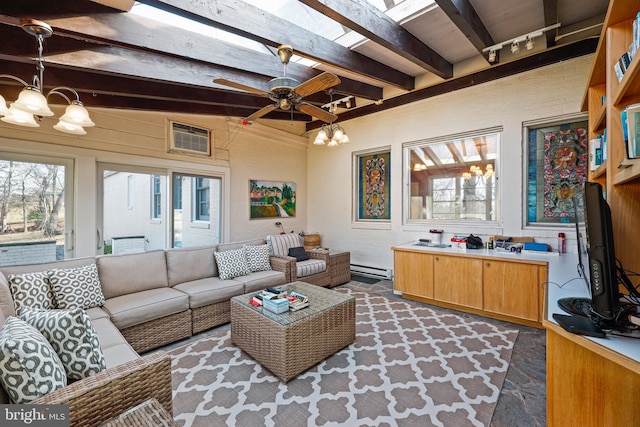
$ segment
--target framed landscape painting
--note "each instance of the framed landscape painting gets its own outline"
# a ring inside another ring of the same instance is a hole
[[[250,219],[292,217],[296,217],[296,184],[291,182],[283,182],[256,180],[249,180],[249,187],[250,211]]]

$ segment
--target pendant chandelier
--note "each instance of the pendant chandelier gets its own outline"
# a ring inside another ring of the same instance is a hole
[[[44,39],[50,37],[53,33],[52,28],[44,22],[29,19],[21,21],[21,26],[24,31],[36,38],[38,54],[36,61],[36,73],[33,77],[32,84],[28,83],[20,78],[9,74],[0,74],[0,78],[8,78],[18,82],[24,86],[16,101],[12,102],[8,109],[4,97],[0,94],[0,114],[2,122],[28,127],[39,127],[39,122],[44,117],[49,117],[55,115],[48,105],[48,98],[52,95],[58,95],[65,99],[69,104],[57,124],[53,126],[57,131],[78,135],[86,135],[85,127],[90,127],[95,125],[79,98],[79,94],[72,88],[65,86],[55,87],[44,96],[43,89],[44,61],[42,56]],[[69,92],[72,97],[67,96],[64,92]]]
[[[325,145],[326,142],[328,147],[335,147],[340,144],[349,143],[350,141],[344,129],[336,123],[329,123],[322,126],[314,141],[314,145]],[[333,92],[331,89],[329,92],[330,97],[329,112],[333,114],[335,109],[335,105],[333,102]]]

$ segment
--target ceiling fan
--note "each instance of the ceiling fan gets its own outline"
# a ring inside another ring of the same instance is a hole
[[[266,106],[244,119],[249,122],[257,119],[276,109],[287,110],[294,108],[328,123],[335,121],[339,117],[323,109],[303,101],[302,98],[317,92],[325,90],[340,83],[340,79],[332,73],[324,72],[302,83],[286,75],[286,68],[293,53],[293,48],[289,45],[279,45],[278,54],[284,66],[284,76],[271,79],[268,84],[268,91],[255,88],[222,78],[213,79],[214,83],[231,87],[267,97],[276,103]]]

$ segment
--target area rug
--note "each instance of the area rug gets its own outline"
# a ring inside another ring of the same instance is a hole
[[[342,289],[356,298],[356,342],[287,383],[283,382],[231,343],[229,329],[171,351],[173,362],[174,413],[176,422],[183,426],[489,426],[508,367],[517,331],[423,305],[390,299],[378,294]]]

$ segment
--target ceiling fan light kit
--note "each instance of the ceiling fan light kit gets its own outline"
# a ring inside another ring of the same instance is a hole
[[[65,99],[69,105],[54,128],[62,132],[79,135],[87,134],[83,127],[90,127],[95,125],[79,98],[79,94],[72,88],[65,86],[56,87],[50,90],[45,97],[43,91],[44,60],[42,55],[44,39],[50,37],[53,33],[52,28],[44,22],[31,19],[23,19],[20,24],[23,30],[36,38],[38,49],[38,55],[36,59],[36,67],[37,73],[33,77],[33,81],[31,85],[20,78],[9,74],[0,74],[0,78],[5,78],[15,80],[24,86],[16,101],[7,108],[5,98],[0,95],[0,115],[3,122],[26,127],[39,127],[36,117],[39,122],[44,117],[50,117],[55,115],[48,105],[48,97],[54,94],[58,95]],[[76,97],[73,101],[63,91],[69,92]]]
[[[336,120],[337,116],[319,107],[303,101],[304,97],[330,88],[340,83],[340,79],[332,73],[324,72],[302,83],[286,75],[287,66],[293,54],[293,48],[289,45],[279,45],[278,54],[283,65],[284,71],[283,76],[271,79],[268,84],[267,91],[220,78],[213,79],[214,83],[223,85],[269,98],[273,103],[262,108],[244,119],[247,122],[251,122],[264,116],[276,109],[287,111],[295,109],[325,122],[330,123]]]

